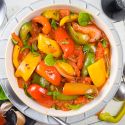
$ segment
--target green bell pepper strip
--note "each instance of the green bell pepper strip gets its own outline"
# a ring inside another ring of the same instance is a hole
[[[31,22],[27,22],[23,24],[20,30],[19,35],[21,39],[23,42],[27,40],[28,34],[32,29],[32,25]]]
[[[73,105],[69,104],[68,104],[67,108],[73,110],[79,109],[82,105],[82,104]]]
[[[112,123],[116,123],[120,121],[125,114],[125,101],[122,107],[116,116],[111,116],[111,114],[107,112],[105,113],[100,113],[98,117],[101,121],[111,122]]]
[[[54,92],[48,92],[48,95],[52,95],[53,97],[53,99],[61,100],[62,101],[68,101],[73,100],[77,98],[77,96],[68,96],[61,93],[57,91],[52,91]]]
[[[94,52],[95,50],[95,46],[94,45],[86,44],[83,46],[83,51],[86,53],[90,52]]]
[[[88,43],[89,37],[88,35],[80,33],[75,31],[71,25],[72,24],[67,24],[67,26],[66,27],[68,32],[74,41],[78,44],[82,45]]]
[[[93,52],[89,52],[86,54],[85,61],[85,62],[82,69],[82,76],[87,76],[88,74],[88,72],[87,67],[95,62],[95,54]]]
[[[48,82],[44,80],[44,78],[40,76],[36,73],[34,73],[33,76],[33,78],[31,82],[34,83],[38,84],[42,87],[45,88],[49,83]]]
[[[45,64],[48,66],[55,66],[53,65],[57,62],[56,61],[53,56],[52,54],[48,54],[44,59]]]
[[[88,14],[90,13],[80,12],[78,17],[78,21],[79,25],[83,26],[87,26],[92,19],[93,19],[92,15]]]

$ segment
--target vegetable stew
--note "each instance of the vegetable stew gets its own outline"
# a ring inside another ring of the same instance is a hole
[[[26,95],[33,99],[40,104],[48,108],[54,108],[57,110],[61,110],[65,111],[78,109],[84,105],[88,103],[98,96],[99,92],[106,82],[110,74],[110,44],[108,39],[105,34],[96,24],[92,15],[86,12],[82,12],[76,13],[68,9],[63,9],[57,10],[51,9],[53,10],[46,10],[40,15],[35,17],[30,21],[23,24],[20,29],[19,34],[12,33],[12,42],[14,45],[12,58],[15,71],[15,76],[17,79],[19,88],[23,89]]]

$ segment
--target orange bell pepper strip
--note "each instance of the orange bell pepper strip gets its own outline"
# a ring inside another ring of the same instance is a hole
[[[56,29],[55,32],[55,39],[61,47],[64,53],[64,58],[67,58],[73,54],[75,49],[75,45],[74,42],[64,29],[61,27],[60,27]]]
[[[43,77],[47,80],[54,85],[59,86],[61,82],[62,77],[61,76],[54,66],[48,66],[43,62],[45,61],[41,61],[39,65],[37,66],[36,71],[39,75]]]
[[[68,95],[78,95],[93,94],[97,94],[98,92],[98,91],[95,85],[90,85],[82,83],[65,83],[64,87],[63,88],[63,94]]]
[[[21,48],[23,46],[23,42],[21,40],[16,34],[17,33],[12,33],[12,36],[11,34],[13,41],[14,39]]]
[[[48,34],[51,30],[51,26],[48,19],[46,17],[42,16],[38,16],[34,18],[33,17],[32,21],[35,22],[39,23],[43,25],[42,30],[44,34]]]

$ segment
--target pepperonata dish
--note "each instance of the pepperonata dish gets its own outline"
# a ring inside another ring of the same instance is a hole
[[[26,105],[35,110],[41,113],[48,115],[63,117],[72,116],[84,113],[93,109],[97,106],[102,104],[101,103],[108,95],[108,94],[113,87],[118,71],[118,50],[114,39],[112,33],[107,26],[103,22],[100,18],[87,10],[80,9],[73,6],[63,5],[55,5],[51,6],[38,9],[27,15],[15,26],[13,31],[11,34],[6,51],[6,70],[8,79],[12,88],[16,94]],[[11,58],[12,62],[8,63]]]
[[[88,103],[96,97],[108,78],[110,73],[110,44],[108,39],[104,32],[97,26],[92,15],[86,12],[80,12],[76,13],[68,9],[48,9],[43,11],[40,15],[35,17],[31,20],[23,24],[20,29],[19,34],[12,33],[12,41],[14,45],[13,54],[12,58],[15,69],[15,77],[17,78],[18,84],[20,88],[24,89],[26,95],[33,99],[40,104],[46,107],[66,111],[71,110],[75,110]]]

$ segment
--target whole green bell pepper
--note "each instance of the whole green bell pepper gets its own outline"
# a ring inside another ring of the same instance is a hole
[[[125,114],[125,101],[122,107],[116,116],[111,116],[111,114],[107,112],[105,113],[100,113],[98,117],[100,120],[108,122],[115,123],[119,122]]]
[[[82,45],[88,43],[89,37],[88,35],[80,33],[75,31],[71,25],[72,24],[67,24],[67,26],[66,27],[68,32],[74,41],[78,44]]]
[[[32,29],[32,25],[31,22],[27,22],[23,24],[21,28],[19,33],[20,37],[23,42],[27,40],[28,34]]]
[[[92,52],[88,52],[86,55],[84,64],[82,70],[82,76],[87,76],[88,74],[88,72],[87,67],[95,62],[95,54]]]
[[[63,101],[68,101],[73,100],[77,98],[77,96],[69,96],[65,95],[60,92],[56,91],[52,91],[54,92],[48,92],[48,95],[52,95],[54,99],[60,100]]]

